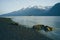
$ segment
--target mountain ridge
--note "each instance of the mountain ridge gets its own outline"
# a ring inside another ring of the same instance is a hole
[[[13,12],[7,14],[1,15],[0,16],[60,16],[60,3],[55,4],[54,6],[50,7],[41,8],[37,6],[31,7],[23,8],[20,10]]]

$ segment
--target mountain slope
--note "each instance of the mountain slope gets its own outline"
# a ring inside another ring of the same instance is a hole
[[[29,8],[30,7],[16,11],[12,12],[7,14],[1,15],[0,16],[60,16],[60,3],[58,3],[56,4],[48,10],[48,7],[45,8],[47,9],[38,8],[40,7],[36,6]]]
[[[16,11],[6,14],[2,15],[3,16],[36,16],[43,15],[43,12],[44,14],[46,10],[45,9],[41,9],[37,7],[33,6],[35,7],[27,8]]]
[[[47,14],[49,14],[51,16],[60,16],[60,3],[55,4],[50,10],[49,10]]]

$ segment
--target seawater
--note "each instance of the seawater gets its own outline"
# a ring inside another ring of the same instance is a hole
[[[32,28],[33,25],[41,24],[50,26],[56,28],[51,32],[47,32],[41,31],[41,33],[49,37],[54,39],[55,40],[60,40],[60,16],[9,16],[7,17],[12,18],[10,19],[20,24],[25,25],[26,25],[26,27]]]

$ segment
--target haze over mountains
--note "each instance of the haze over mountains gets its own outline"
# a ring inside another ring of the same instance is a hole
[[[3,16],[60,16],[60,3],[55,4],[53,7],[44,7],[42,8],[38,6],[29,7],[27,8],[23,8],[20,10],[16,11],[6,14],[0,15]]]

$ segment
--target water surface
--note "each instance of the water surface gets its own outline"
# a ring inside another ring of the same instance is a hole
[[[9,19],[10,18],[14,21],[20,24],[25,25],[26,25],[26,27],[32,28],[33,25],[40,24],[46,25],[56,28],[51,32],[47,32],[47,33],[43,31],[41,31],[41,33],[49,37],[54,39],[55,40],[60,40],[60,16],[12,16],[10,17],[9,15]]]

